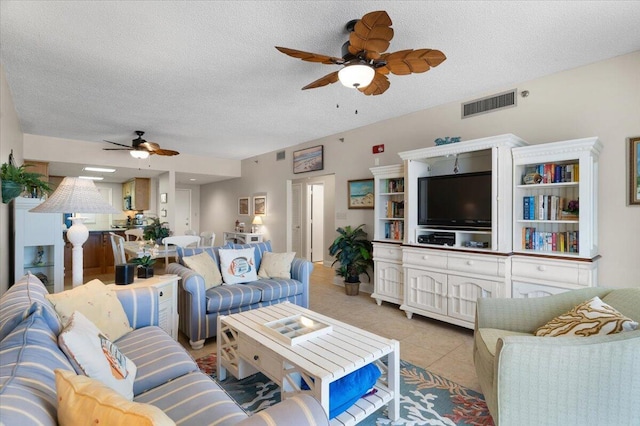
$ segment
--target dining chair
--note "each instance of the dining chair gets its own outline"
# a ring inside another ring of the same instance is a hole
[[[119,235],[112,232],[109,232],[112,247],[114,258],[114,263],[115,265],[128,263],[127,262],[124,248],[125,238]]]
[[[196,235],[182,235],[178,236],[172,236],[163,238],[162,243],[164,244],[165,254],[165,269],[168,265],[168,257],[169,244],[171,244],[179,247],[183,247],[192,246],[199,247],[200,243],[200,237]],[[177,251],[175,257],[177,262],[178,257]]]
[[[125,233],[125,237],[127,241],[131,241],[130,237],[134,237],[136,238],[132,241],[140,241],[144,239],[144,230],[141,228],[132,228],[134,229],[129,229],[124,232]]]
[[[190,229],[185,231],[185,235],[187,235],[192,236],[197,235],[197,231],[193,230],[194,229]]]
[[[214,245],[216,234],[213,232],[203,232],[200,234],[201,240],[201,246],[206,247],[214,247]]]

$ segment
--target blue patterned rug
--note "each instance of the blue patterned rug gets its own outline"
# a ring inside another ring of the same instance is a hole
[[[392,423],[386,416],[386,408],[382,408],[358,424],[365,426],[390,425],[417,426],[421,425],[464,426],[468,425],[493,426],[493,422],[482,395],[435,374],[407,362],[400,360],[401,393],[400,406],[400,419]],[[242,408],[251,413],[264,409],[280,401],[280,388],[263,374],[259,373],[238,381],[230,375],[220,384]],[[215,355],[209,355],[196,361],[203,372],[215,378],[216,362]]]

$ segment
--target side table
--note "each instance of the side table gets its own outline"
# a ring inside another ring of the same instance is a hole
[[[230,242],[239,244],[256,243],[262,242],[263,239],[263,235],[259,233],[232,232],[231,232],[224,232],[223,237],[224,243]]]
[[[119,288],[132,288],[150,286],[154,287],[158,290],[159,320],[159,326],[176,341],[178,340],[178,325],[179,315],[177,309],[177,300],[178,294],[177,287],[180,277],[177,275],[158,275],[147,279],[140,279],[136,278],[132,284],[126,285],[113,285]]]

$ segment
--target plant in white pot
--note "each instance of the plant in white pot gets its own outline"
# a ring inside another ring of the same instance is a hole
[[[367,233],[363,230],[364,224],[362,224],[354,229],[349,226],[335,230],[340,234],[334,241],[329,248],[329,253],[336,258],[332,264],[340,263],[336,270],[336,275],[344,278],[345,288],[346,295],[357,295],[359,291],[360,275],[364,274],[370,279],[368,269],[373,267],[372,244],[367,238]]]

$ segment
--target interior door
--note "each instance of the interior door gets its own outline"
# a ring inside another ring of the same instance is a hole
[[[302,248],[302,186],[300,183],[291,184],[291,251],[296,252],[298,257],[305,257]]]
[[[310,253],[308,257],[312,262],[323,261],[324,245],[324,223],[323,219],[324,207],[324,185],[320,184],[308,185],[310,204],[309,210],[310,214],[309,222],[310,226],[310,234],[308,238],[310,242]]]
[[[191,200],[191,189],[176,189],[176,198],[175,207],[176,211],[174,231],[173,235],[185,235],[186,230],[192,229]]]

